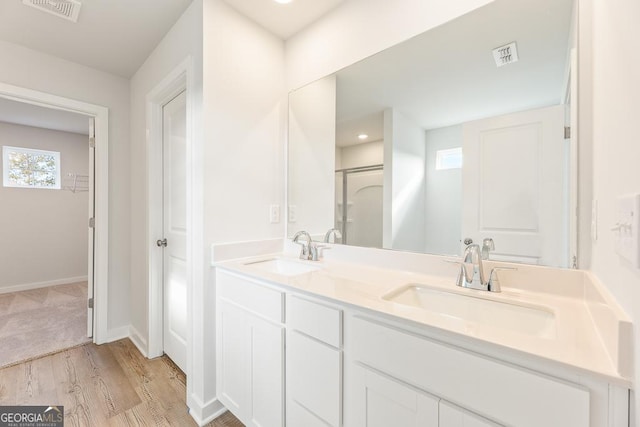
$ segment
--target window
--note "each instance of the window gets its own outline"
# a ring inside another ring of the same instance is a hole
[[[45,189],[60,189],[60,153],[58,152],[15,147],[3,146],[3,186],[8,187],[36,188]]]
[[[436,170],[458,169],[462,168],[462,147],[452,148],[454,149],[438,150],[436,153]]]

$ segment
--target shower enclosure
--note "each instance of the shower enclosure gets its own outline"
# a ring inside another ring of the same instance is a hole
[[[367,247],[382,247],[383,195],[383,165],[368,166],[336,170],[336,209],[335,227],[342,232],[342,244]]]

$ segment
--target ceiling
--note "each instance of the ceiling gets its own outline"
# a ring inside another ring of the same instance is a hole
[[[292,2],[287,4],[280,4],[273,0],[223,0],[239,12],[246,16],[276,35],[285,40],[318,19],[337,6],[347,0],[292,0]]]
[[[0,97],[0,122],[4,122],[22,125],[88,135],[89,133],[89,121],[88,117],[81,114],[39,106]]]
[[[129,79],[136,72],[160,41],[190,4],[193,0],[83,0],[77,24],[34,8],[23,5],[22,0],[0,0],[0,39],[51,55]],[[288,4],[279,4],[272,0],[224,0],[241,13],[282,38],[286,39],[346,0],[296,0]],[[8,100],[0,97],[0,121],[75,133],[88,134],[88,124],[85,116]]]
[[[77,24],[48,13],[23,5],[21,0],[0,0],[0,39],[127,78],[131,77],[193,0],[83,0]]]
[[[483,118],[561,103],[564,84],[572,0],[498,0],[459,18],[337,72],[337,136],[345,135],[346,141],[337,141],[339,147],[357,142],[357,132],[371,133],[367,127],[373,117],[391,106],[424,129],[438,128]],[[518,44],[519,62],[497,68],[491,50],[514,41]],[[360,129],[347,135],[341,130]]]

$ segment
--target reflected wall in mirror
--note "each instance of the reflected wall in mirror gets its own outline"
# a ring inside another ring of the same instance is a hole
[[[343,244],[458,256],[470,240],[481,245],[485,239],[493,239],[495,250],[490,252],[490,259],[563,267],[572,266],[576,256],[575,207],[577,190],[576,165],[577,140],[564,130],[575,123],[575,50],[575,14],[573,0],[499,0],[297,90],[289,95],[289,236],[303,229],[320,239],[332,226],[342,231]]]

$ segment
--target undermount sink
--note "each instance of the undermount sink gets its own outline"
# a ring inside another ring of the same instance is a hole
[[[393,302],[426,310],[444,316],[457,319],[469,323],[489,326],[493,328],[544,338],[556,338],[555,316],[554,312],[545,307],[520,302],[514,303],[483,298],[475,295],[471,295],[439,289],[419,284],[408,284],[383,296],[383,299]]]
[[[285,276],[294,276],[302,274],[320,270],[320,267],[315,266],[295,261],[278,258],[271,259],[246,263],[245,265],[255,267],[267,272],[274,273]]]

